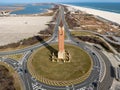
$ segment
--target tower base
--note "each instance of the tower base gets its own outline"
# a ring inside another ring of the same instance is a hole
[[[58,52],[58,57],[54,55],[56,54],[52,53],[51,57],[51,61],[54,62],[70,62],[70,57],[71,59],[70,53],[68,51],[64,51],[62,52]]]
[[[65,59],[65,51],[60,52],[59,50],[58,55],[58,59]]]

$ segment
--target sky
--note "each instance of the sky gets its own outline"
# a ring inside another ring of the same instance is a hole
[[[31,3],[44,2],[120,2],[120,0],[0,0],[0,3]]]

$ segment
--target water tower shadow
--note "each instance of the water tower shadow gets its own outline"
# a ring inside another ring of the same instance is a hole
[[[46,44],[46,40],[45,42],[44,39],[38,36],[35,36],[35,37],[40,43],[44,45],[44,47],[48,49],[49,50],[51,55],[54,53],[54,54],[57,58],[58,54],[58,50],[57,50],[51,46],[47,43]]]

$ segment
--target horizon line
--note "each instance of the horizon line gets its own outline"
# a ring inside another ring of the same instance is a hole
[[[120,1],[112,2],[113,1],[109,2],[105,1],[107,2],[92,2],[88,1],[84,2],[79,1],[81,2],[77,1],[75,2],[0,2],[0,4],[13,4],[11,3],[16,4],[25,4],[29,3],[27,4],[32,3],[120,3]]]

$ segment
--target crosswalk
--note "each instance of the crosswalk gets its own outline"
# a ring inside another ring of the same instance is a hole
[[[32,83],[32,86],[33,90],[47,90],[43,88],[42,89],[42,85],[38,85],[38,83],[34,83],[36,84]]]
[[[86,87],[81,88],[77,89],[78,90],[86,90]]]

